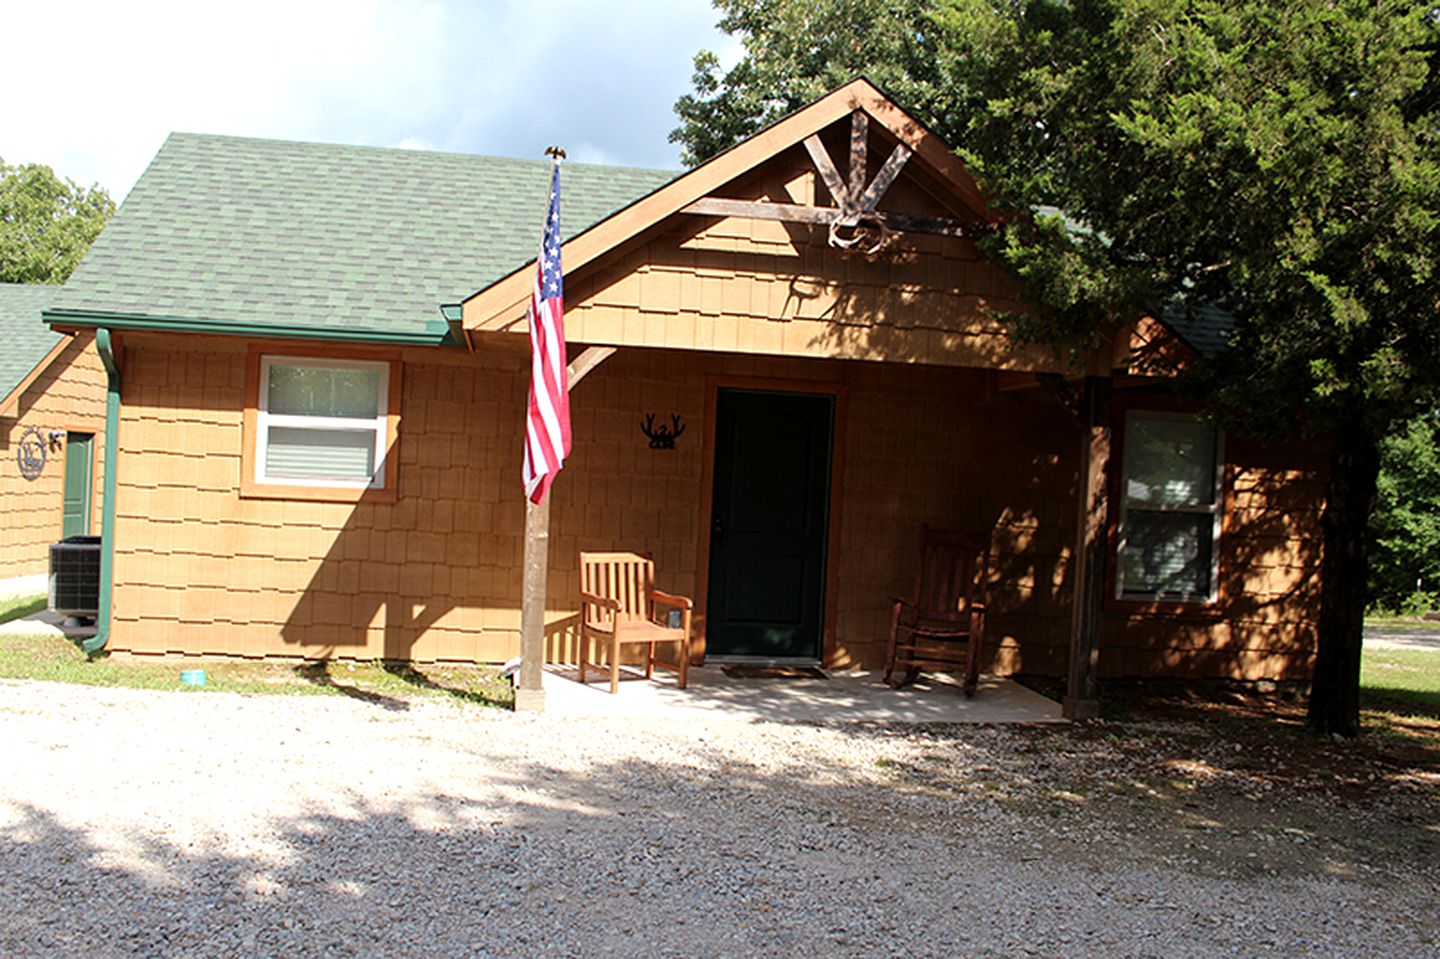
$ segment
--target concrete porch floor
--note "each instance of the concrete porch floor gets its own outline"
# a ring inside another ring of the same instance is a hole
[[[546,714],[565,717],[675,720],[688,718],[807,723],[842,722],[953,723],[1062,723],[1061,705],[1010,680],[982,674],[975,697],[966,700],[958,683],[945,676],[923,674],[913,685],[894,691],[883,682],[883,671],[826,670],[829,679],[740,679],[728,677],[718,665],[690,669],[688,689],[677,689],[673,672],[658,669],[656,681],[647,681],[639,670],[623,669],[619,693],[611,696],[607,678],[596,672],[583,687],[573,666],[548,664],[543,675]],[[5,625],[10,632],[63,634],[76,638],[94,635],[94,626],[64,626],[62,618],[45,609]]]
[[[982,675],[975,697],[967,700],[958,684],[947,677],[923,675],[914,684],[898,691],[884,684],[882,671],[827,671],[828,679],[731,679],[716,665],[690,669],[688,689],[677,689],[672,672],[657,670],[657,681],[646,681],[640,672],[623,673],[618,694],[610,695],[608,678],[587,675],[587,685],[580,685],[575,667],[551,664],[544,673],[545,713],[556,716],[671,720],[697,718],[779,722],[1044,723],[1064,722],[1059,704],[1008,679]]]

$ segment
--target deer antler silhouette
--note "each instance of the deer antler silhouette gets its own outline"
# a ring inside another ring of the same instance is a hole
[[[641,426],[642,431],[650,440],[650,449],[674,449],[676,440],[687,428],[678,414],[671,414],[671,426],[662,425],[657,428],[654,423],[656,414],[650,412]]]

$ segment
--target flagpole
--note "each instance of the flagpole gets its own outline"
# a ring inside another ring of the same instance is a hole
[[[543,685],[543,664],[545,659],[544,616],[547,585],[550,526],[550,497],[543,494],[538,504],[527,496],[523,566],[520,635],[520,649],[521,663],[515,693],[514,709],[518,712],[543,712],[545,701]],[[561,148],[553,146],[544,151],[552,160],[552,176],[565,154]]]

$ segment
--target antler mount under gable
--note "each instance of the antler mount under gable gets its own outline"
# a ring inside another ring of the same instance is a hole
[[[828,226],[830,245],[842,249],[858,248],[869,254],[884,248],[898,232],[927,233],[958,237],[977,237],[994,229],[989,222],[913,216],[878,210],[878,206],[914,152],[904,143],[897,143],[875,176],[867,182],[868,167],[869,121],[866,112],[857,109],[852,113],[848,181],[843,178],[817,132],[802,141],[836,206],[823,206],[706,196],[683,207],[683,212],[697,215],[752,218]]]

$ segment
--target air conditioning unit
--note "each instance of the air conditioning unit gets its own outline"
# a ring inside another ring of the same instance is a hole
[[[48,590],[48,607],[59,616],[93,618],[98,615],[99,597],[101,536],[72,536],[50,546],[50,566]]]

